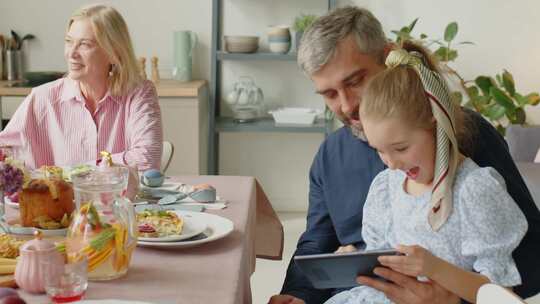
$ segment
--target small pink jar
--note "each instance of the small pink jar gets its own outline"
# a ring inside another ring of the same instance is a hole
[[[35,234],[36,238],[23,244],[20,249],[20,256],[15,269],[15,281],[20,288],[31,293],[45,293],[45,286],[44,271],[61,271],[64,263],[64,258],[56,248],[56,246],[50,241],[42,239],[42,235],[40,231],[36,231]],[[44,267],[45,262],[53,267]]]

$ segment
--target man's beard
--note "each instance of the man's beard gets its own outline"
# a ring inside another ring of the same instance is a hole
[[[351,128],[351,133],[356,137],[361,140],[365,142],[367,142],[367,139],[363,130],[358,126],[356,126],[349,124],[350,130]]]
[[[344,115],[336,115],[337,117],[343,124],[351,129],[351,133],[356,137],[361,140],[367,143],[367,139],[364,132],[362,127],[359,125],[355,125],[350,122],[350,118]],[[352,118],[359,121],[359,117],[354,117]],[[359,111],[355,111],[356,113]]]

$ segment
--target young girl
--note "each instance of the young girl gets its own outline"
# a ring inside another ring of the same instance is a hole
[[[386,256],[379,259],[382,265],[407,275],[436,282],[444,288],[471,303],[476,302],[476,293],[481,285],[490,282],[509,287],[521,285],[521,278],[512,257],[512,252],[519,244],[527,229],[527,223],[523,214],[506,191],[502,177],[493,168],[481,168],[470,159],[460,155],[458,142],[466,142],[462,109],[451,102],[445,82],[420,53],[409,53],[402,49],[391,51],[386,61],[387,69],[374,77],[365,90],[360,108],[360,114],[365,134],[371,146],[376,149],[388,169],[380,173],[373,181],[364,206],[362,233],[367,250],[396,248],[403,256]],[[350,290],[342,292],[329,299],[326,303],[392,303],[383,293],[366,286],[360,286]]]

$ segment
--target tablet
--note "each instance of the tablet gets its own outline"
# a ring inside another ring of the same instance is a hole
[[[295,262],[301,270],[311,282],[315,288],[321,289],[332,288],[347,288],[360,285],[355,281],[358,275],[377,277],[373,272],[374,268],[381,265],[376,258],[385,255],[398,255],[399,253],[393,249],[386,250],[362,251],[347,253],[339,253],[321,254],[297,256],[294,257]]]

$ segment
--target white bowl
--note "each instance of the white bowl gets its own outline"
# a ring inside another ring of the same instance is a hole
[[[317,117],[318,115],[322,114],[322,111],[308,108],[280,108],[280,109],[273,111],[268,112],[272,115],[276,124],[281,124],[304,125],[312,125]]]
[[[224,47],[225,51],[232,53],[252,53],[258,50],[259,42],[259,36],[224,36]]]

